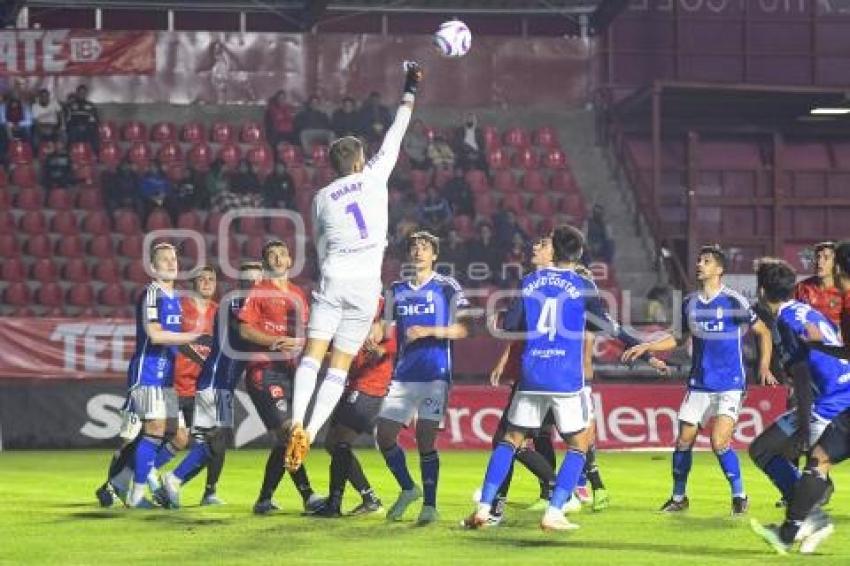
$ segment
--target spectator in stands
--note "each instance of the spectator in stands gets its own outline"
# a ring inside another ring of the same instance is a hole
[[[320,98],[316,95],[311,95],[303,109],[295,116],[294,125],[297,138],[300,142],[305,154],[309,152],[313,145],[317,143],[329,145],[333,138],[333,133],[331,123],[327,114],[320,109]]]
[[[455,130],[455,134],[453,147],[457,155],[459,165],[465,170],[476,169],[486,170],[486,160],[484,156],[485,143],[482,130],[478,126],[478,117],[473,113],[468,113],[465,118],[464,123]]]
[[[388,249],[394,257],[408,259],[408,239],[409,235],[418,230],[420,227],[414,215],[405,215],[397,224]]]
[[[437,135],[428,147],[428,157],[435,168],[449,170],[453,168],[455,163],[455,156],[453,151],[445,138],[445,137]]]
[[[478,226],[478,238],[470,243],[468,251],[470,260],[470,282],[481,285],[495,282],[500,275],[503,253],[503,249],[498,246],[493,236],[493,226],[488,222],[481,222]]]
[[[17,98],[10,98],[0,106],[0,125],[2,125],[3,133],[7,142],[16,139],[27,141],[31,141],[33,119],[30,106]]]
[[[405,153],[408,157],[411,167],[418,170],[428,170],[431,166],[428,154],[429,141],[424,123],[419,119],[413,121],[403,140],[402,146]]]
[[[293,180],[287,171],[284,163],[280,161],[275,163],[274,170],[265,180],[263,184],[263,194],[265,206],[270,208],[281,207],[292,210],[295,208],[294,197],[295,193]]]
[[[517,234],[521,236],[523,240],[527,240],[528,236],[519,225],[516,218],[516,213],[512,210],[506,209],[500,205],[499,209],[493,217],[493,224],[496,237],[497,243],[501,248],[506,249],[511,247]]]
[[[266,138],[274,149],[279,143],[284,142],[296,145],[299,141],[295,134],[294,111],[293,106],[286,101],[286,94],[283,90],[279,90],[268,101],[265,112],[264,119],[266,134]]]
[[[410,199],[409,194],[394,187],[389,190],[389,203],[388,222],[389,232],[394,233],[397,226],[404,218],[415,218],[418,206]]]
[[[613,260],[614,252],[614,242],[605,218],[605,209],[601,204],[595,204],[590,217],[586,222],[585,231],[588,252],[593,260],[609,263]]]
[[[333,113],[332,120],[332,124],[334,132],[337,137],[350,136],[358,136],[360,128],[359,126],[360,120],[359,115],[355,105],[355,101],[351,96],[346,96],[342,101],[342,106]]]
[[[450,204],[454,215],[461,215],[474,216],[474,196],[470,186],[464,175],[464,171],[459,167],[454,167],[454,176],[445,183],[442,189],[443,194]]]
[[[380,142],[383,138],[385,132],[391,123],[392,119],[389,109],[381,103],[381,98],[379,93],[373,91],[363,103],[359,111],[360,121],[360,134],[365,137],[368,142]]]
[[[179,213],[187,212],[192,210],[209,208],[209,200],[206,190],[205,175],[190,166],[189,165],[181,179],[175,183],[174,197],[175,205]]]
[[[88,99],[88,88],[84,85],[79,85],[74,94],[69,100],[65,110],[65,120],[68,143],[83,142],[88,143],[96,154],[99,150],[99,136],[98,131],[99,117],[97,109]]]
[[[49,190],[55,188],[66,188],[74,184],[76,180],[73,172],[71,159],[63,141],[59,140],[49,148],[49,152],[46,156],[42,173],[44,186]]]
[[[672,303],[672,295],[669,287],[657,285],[650,290],[647,295],[646,308],[646,322],[651,323],[666,323],[670,322],[670,310]]]
[[[146,172],[140,177],[138,192],[142,222],[146,223],[151,212],[157,208],[165,208],[172,218],[172,221],[176,223],[178,212],[173,194],[174,188],[164,173],[160,165],[156,163],[151,163]]]
[[[223,172],[220,167],[218,172],[213,175],[212,183],[217,187],[217,191],[213,195],[212,200],[214,208],[222,213],[232,209],[249,208],[257,208],[263,205],[262,187],[258,176],[247,160],[242,160],[235,171],[229,173]],[[208,186],[210,180],[208,176]]]
[[[118,166],[116,170],[106,169],[101,175],[101,187],[104,202],[108,210],[112,212],[119,208],[125,208],[139,209],[138,189],[139,177],[125,158]]]
[[[469,257],[468,246],[456,229],[450,229],[444,243],[440,247],[440,254],[438,260],[438,272],[445,275],[453,275],[461,284],[466,284],[468,275]]]
[[[206,187],[206,191],[209,196],[212,209],[218,212],[225,212],[229,209],[230,195],[230,191],[229,176],[225,169],[224,162],[220,159],[216,159],[211,165],[205,180]]]
[[[423,228],[439,236],[445,234],[452,220],[452,210],[450,204],[439,192],[435,187],[431,186],[427,188],[425,200],[419,205],[418,216],[420,224]]]
[[[32,112],[34,124],[33,133],[33,146],[38,149],[43,141],[57,141],[61,130],[61,124],[62,110],[57,101],[51,97],[50,92],[46,89],[39,90],[37,99],[32,108]]]

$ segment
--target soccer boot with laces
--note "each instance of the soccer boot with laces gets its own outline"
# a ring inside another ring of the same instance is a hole
[[[402,490],[397,499],[390,508],[387,513],[386,519],[393,521],[401,521],[408,507],[413,503],[422,497],[422,492],[420,486],[415,485],[411,490]]]
[[[659,512],[668,513],[673,513],[686,511],[689,507],[689,499],[685,496],[681,501],[677,501],[671,497],[663,504],[659,510]]]

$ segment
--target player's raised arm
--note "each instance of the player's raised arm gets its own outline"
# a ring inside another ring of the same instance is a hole
[[[375,155],[366,165],[367,170],[384,181],[388,179],[397,161],[403,139],[411,118],[416,93],[423,74],[421,68],[417,63],[410,61],[405,61],[403,65],[406,73],[403,91],[402,101],[396,113],[394,121],[387,131],[379,151]]]

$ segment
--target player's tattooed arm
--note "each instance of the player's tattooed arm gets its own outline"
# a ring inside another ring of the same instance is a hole
[[[805,359],[793,363],[787,368],[793,379],[793,390],[796,402],[797,419],[798,427],[796,441],[801,453],[806,452],[810,447],[808,445],[809,431],[813,398],[812,381],[808,363]]]

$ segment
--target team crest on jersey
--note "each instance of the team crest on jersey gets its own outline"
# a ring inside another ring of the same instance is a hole
[[[353,391],[349,394],[348,399],[348,403],[350,404],[354,404],[358,398],[359,396],[359,392],[357,391]]]
[[[723,317],[723,308],[721,307],[717,307],[716,314],[716,318],[718,319],[722,319]]]
[[[273,399],[278,399],[284,397],[284,392],[282,387],[277,385],[273,385],[269,387],[269,393]]]

